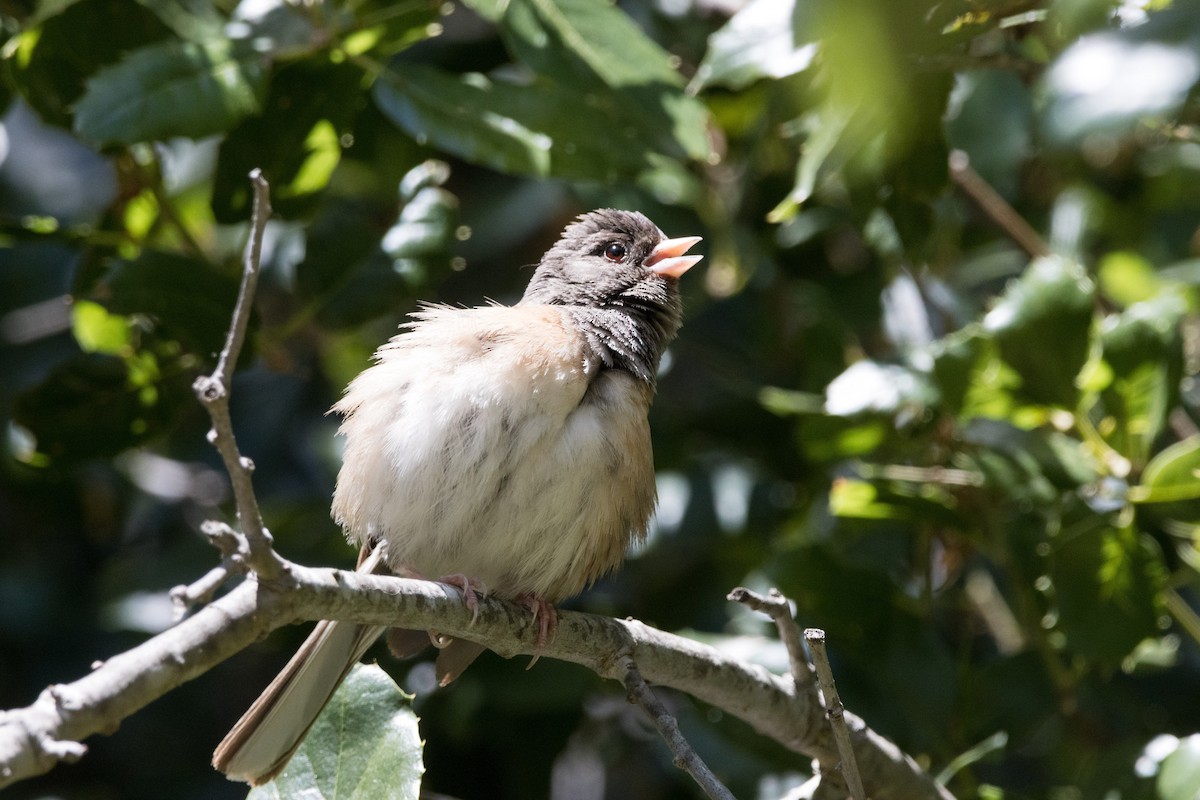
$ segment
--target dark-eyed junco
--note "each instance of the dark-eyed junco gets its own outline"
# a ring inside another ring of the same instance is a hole
[[[681,301],[676,280],[702,257],[685,255],[700,237],[669,239],[641,213],[605,209],[580,216],[543,257],[518,305],[469,308],[427,306],[375,355],[375,363],[355,378],[334,410],[344,416],[345,453],[332,505],[333,516],[362,548],[359,570],[441,579],[459,586],[473,608],[476,590],[527,603],[540,623],[540,642],[554,626],[553,604],[572,596],[621,563],[628,544],[643,538],[656,498],[648,416],[660,357],[681,324]],[[283,768],[333,691],[384,628],[326,621],[319,624],[304,645],[216,749],[213,764],[230,777],[256,784],[269,780]],[[436,670],[443,686],[459,674],[484,648],[427,632],[399,631],[388,638],[393,650],[406,655],[433,641],[441,647]]]

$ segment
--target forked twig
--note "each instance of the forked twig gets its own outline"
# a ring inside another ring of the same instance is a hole
[[[728,594],[727,599],[741,603],[754,610],[768,614],[775,623],[788,655],[791,674],[798,688],[808,687],[812,682],[812,672],[809,666],[800,630],[792,614],[790,603],[786,597],[775,588],[770,589],[767,598],[745,587],[737,587]]]
[[[627,653],[620,656],[619,665],[624,673],[623,683],[632,701],[636,701],[649,715],[674,757],[673,764],[688,773],[711,800],[735,800],[733,796],[692,748],[681,732],[675,719],[653,692],[640,673],[631,655]]]
[[[268,184],[259,169],[250,172],[254,198],[249,238],[244,252],[243,277],[227,338],[213,374],[200,376],[193,384],[193,389],[214,423],[207,437],[220,454],[230,478],[235,498],[237,513],[246,548],[245,561],[265,580],[278,579],[286,570],[286,563],[274,550],[269,533],[264,525],[252,484],[253,462],[241,454],[234,437],[229,408],[229,382],[245,339],[259,274],[263,235],[271,213]]]

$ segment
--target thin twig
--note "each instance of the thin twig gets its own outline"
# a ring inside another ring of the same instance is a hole
[[[968,195],[993,222],[1032,258],[1050,255],[1050,248],[1033,227],[985,180],[971,167],[968,155],[963,150],[953,150],[949,156],[949,174],[963,192]]]
[[[627,653],[620,656],[619,665],[624,671],[623,683],[632,701],[636,701],[649,715],[674,757],[673,763],[691,776],[711,800],[734,800],[734,796],[713,773],[685,739],[675,719],[646,683],[631,655]]]
[[[841,760],[842,774],[853,800],[865,800],[866,796],[851,741],[849,729],[845,719],[845,710],[836,689],[832,671],[825,646],[825,633],[822,629],[811,628],[804,630],[804,637],[810,649],[819,687],[823,696],[826,713],[832,728],[837,749]]]
[[[246,560],[264,580],[277,579],[286,572],[287,563],[274,551],[269,533],[264,525],[252,484],[253,461],[241,455],[234,436],[229,407],[229,389],[230,379],[245,338],[258,278],[264,229],[271,214],[268,182],[257,168],[250,173],[254,194],[250,233],[244,254],[243,277],[227,338],[213,374],[198,377],[192,388],[214,422],[207,438],[219,452],[230,476],[240,525],[247,549]]]
[[[767,598],[745,587],[737,587],[728,594],[727,599],[740,603],[756,611],[768,614],[773,620],[788,654],[790,671],[798,688],[808,687],[812,682],[812,671],[809,666],[799,626],[793,617],[789,600],[775,588],[771,588]]]
[[[224,561],[199,579],[191,584],[179,585],[172,588],[169,593],[173,608],[173,619],[177,622],[185,617],[191,608],[210,602],[218,590],[233,573],[230,562]]]
[[[207,520],[201,524],[201,531],[222,556],[221,563],[192,584],[175,586],[170,592],[176,622],[182,619],[192,607],[208,603],[228,578],[245,572],[247,568],[242,552],[247,550],[243,536],[223,522],[216,520]]]

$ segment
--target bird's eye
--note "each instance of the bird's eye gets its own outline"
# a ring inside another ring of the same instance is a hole
[[[627,255],[627,251],[624,245],[615,242],[608,244],[604,251],[604,255],[608,260],[619,263],[623,261]]]

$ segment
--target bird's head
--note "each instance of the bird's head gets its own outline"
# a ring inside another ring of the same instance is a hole
[[[681,325],[682,307],[677,280],[703,257],[685,254],[701,237],[669,238],[642,213],[603,208],[583,215],[566,227],[558,241],[544,255],[523,297],[522,303],[569,306],[575,319],[606,362],[629,369],[651,383],[662,351]]]
[[[685,254],[701,237],[668,239],[658,227],[641,213],[603,208],[581,216],[564,230],[560,238],[543,257],[524,295],[524,302],[608,308],[636,307],[675,315],[679,313],[678,278],[703,257]]]

